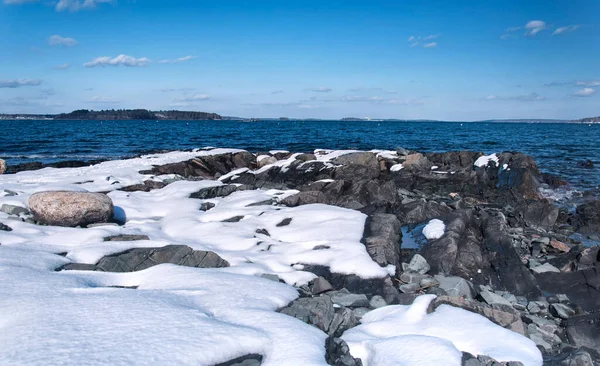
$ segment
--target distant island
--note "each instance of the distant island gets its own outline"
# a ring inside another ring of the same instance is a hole
[[[600,116],[596,117],[591,117],[585,118],[578,120],[578,122],[587,123],[591,123],[591,122],[595,123],[600,122]]]
[[[82,109],[68,113],[58,114],[52,119],[59,120],[222,120],[221,116],[215,113],[170,110],[168,111],[151,111],[144,109],[139,109],[127,110],[123,109],[115,110],[105,110],[97,111]]]

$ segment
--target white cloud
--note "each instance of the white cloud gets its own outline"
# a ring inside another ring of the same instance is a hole
[[[594,81],[578,81],[577,80],[576,85],[581,86],[600,86],[600,80],[596,80]]]
[[[424,42],[423,47],[426,48],[434,48],[438,45],[437,44],[436,42],[426,42],[437,38],[441,35],[439,34],[430,34],[432,35],[424,36],[411,36],[408,38],[409,46],[412,48],[421,45],[423,41]]]
[[[437,47],[437,43],[436,42],[433,42],[425,44],[422,46],[425,48],[433,48]]]
[[[18,80],[0,80],[0,88],[16,88],[24,86],[39,86],[42,82],[41,80],[35,79],[20,79]]]
[[[110,66],[117,66],[121,65],[131,67],[145,66],[152,62],[147,58],[137,58],[122,54],[116,57],[112,58],[107,56],[95,58],[95,59],[82,65],[85,67]]]
[[[575,31],[581,27],[580,25],[570,25],[568,26],[560,27],[556,29],[553,33],[553,35],[558,35]]]
[[[440,35],[441,34],[437,34],[433,35],[430,35],[423,38],[423,40],[430,40],[438,38]]]
[[[595,94],[596,93],[595,89],[587,87],[586,88],[580,89],[573,93],[573,96],[580,97],[589,97]]]
[[[416,38],[415,36],[411,36],[408,38],[408,42],[415,42]]]
[[[71,65],[69,63],[65,63],[65,64],[58,65],[53,67],[53,69],[58,70],[65,70],[69,69]]]
[[[346,96],[342,97],[342,100],[348,102],[381,102],[385,100],[384,98],[377,96],[365,97],[367,96]]]
[[[65,11],[65,10],[69,11],[74,12],[85,9],[91,9],[95,8],[98,4],[105,3],[112,3],[114,0],[59,0],[55,7],[56,11]]]
[[[179,97],[174,99],[175,102],[192,102],[205,101],[210,99],[210,96],[205,94],[196,94],[189,96]]]
[[[63,37],[59,35],[52,35],[49,39],[48,41],[49,45],[54,46],[63,46],[70,47],[75,45],[78,43],[75,39],[67,37]]]
[[[162,88],[164,89],[160,89],[157,91],[164,92],[188,92],[193,91],[196,89],[194,88]]]
[[[86,101],[89,103],[108,104],[117,104],[122,102],[119,100],[107,98],[105,97],[95,96],[90,99]]]
[[[304,91],[313,92],[327,93],[332,91],[332,89],[328,87],[318,87],[314,88],[309,88]]]
[[[538,33],[548,28],[545,22],[540,20],[532,20],[534,21],[529,21],[526,25],[525,24],[526,34],[530,36],[534,36]]]
[[[170,60],[171,59],[166,59],[158,61],[159,64],[170,64],[186,62],[196,58],[196,56],[188,56],[190,55],[182,57],[179,58]]]
[[[485,100],[494,101],[517,101],[530,102],[543,101],[547,99],[537,93],[533,92],[532,93],[524,95],[505,96],[491,95],[485,97]]]

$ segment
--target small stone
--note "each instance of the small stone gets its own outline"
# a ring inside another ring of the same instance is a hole
[[[553,272],[560,273],[560,270],[554,266],[549,263],[545,263],[545,264],[531,268],[532,271],[537,274],[548,272]]]
[[[407,270],[410,271],[418,273],[423,274],[427,273],[430,269],[431,268],[424,257],[419,254],[415,254],[408,265]]]
[[[370,308],[375,309],[383,307],[388,305],[383,297],[379,295],[376,295],[372,297],[369,303]]]
[[[414,283],[407,283],[409,284],[404,284],[399,286],[399,290],[403,293],[414,293],[420,290],[420,286],[418,284]]]
[[[564,304],[556,303],[550,305],[549,309],[551,314],[556,317],[563,319],[567,319],[574,315],[575,315],[576,312],[570,307]]]
[[[350,294],[342,293],[338,291],[338,292],[331,294],[331,299],[333,303],[341,306],[348,307],[369,307],[369,302],[367,296],[363,294]]]
[[[455,276],[451,276],[435,275],[434,277],[439,284],[439,288],[444,289],[448,296],[455,297],[463,297],[469,300],[473,298],[473,291],[472,284],[468,281],[460,277]]]
[[[512,306],[511,302],[501,296],[490,291],[485,290],[480,293],[481,298],[488,304],[490,305],[494,304],[498,304],[507,305],[512,307]]]
[[[215,204],[211,202],[204,202],[200,204],[199,210],[202,211],[207,211],[215,207]]]
[[[276,224],[276,227],[281,227],[289,225],[292,221],[292,218],[284,218],[280,223]]]
[[[501,295],[501,296],[507,300],[512,304],[518,303],[516,296],[510,293],[506,292],[505,293]]]
[[[312,289],[312,293],[316,295],[322,293],[333,290],[332,286],[325,278],[321,277],[317,277],[313,282]]]
[[[24,214],[28,214],[30,213],[28,209],[24,207],[13,205],[8,204],[4,204],[0,207],[0,211],[5,213],[9,215],[17,215],[17,216],[22,213]]]
[[[12,228],[2,223],[0,223],[0,231],[5,231],[9,232],[13,230]]]

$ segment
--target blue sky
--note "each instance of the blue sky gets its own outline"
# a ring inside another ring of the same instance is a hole
[[[426,1],[282,0],[278,1],[206,0],[0,0],[0,113],[56,113],[82,108],[93,109],[132,108],[196,110],[214,112],[224,115],[252,117],[315,117],[328,118],[355,117],[460,120],[499,118],[580,118],[600,114],[600,1],[522,1]]]

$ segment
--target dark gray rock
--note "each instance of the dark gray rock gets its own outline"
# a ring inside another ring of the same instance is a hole
[[[450,276],[436,275],[435,278],[439,283],[439,288],[443,289],[449,297],[463,297],[468,300],[472,300],[474,296],[474,292],[473,285],[467,280],[463,278],[455,276]]]
[[[549,366],[594,366],[594,362],[592,357],[589,353],[582,349],[577,349],[573,350],[566,350],[561,352],[560,354],[544,358],[544,365]]]
[[[296,318],[306,323],[316,327],[327,333],[329,330],[335,316],[335,310],[331,298],[327,295],[321,295],[321,296],[310,298],[300,298],[294,301],[286,307],[282,308],[279,312]]]
[[[594,357],[600,357],[600,313],[593,313],[591,314],[570,317],[566,322],[566,332],[570,343],[577,347],[586,347],[599,353]]]
[[[354,358],[351,356],[349,348],[346,342],[339,338],[332,337],[328,337],[325,344],[326,354],[326,361],[329,365],[336,366],[362,366],[362,362],[359,358]]]
[[[593,267],[588,269],[572,272],[565,272],[559,273],[551,272],[547,272],[536,275],[537,281],[541,289],[551,294],[566,294],[572,303],[579,305],[584,311],[592,311],[600,308],[600,267]]]
[[[328,335],[336,337],[340,337],[345,331],[358,325],[358,321],[351,309],[343,307],[337,311],[329,327]]]
[[[416,224],[448,214],[453,210],[446,205],[433,201],[428,201],[417,200],[404,204],[400,204],[395,213],[403,224]]]
[[[5,231],[9,232],[13,230],[12,228],[7,225],[6,225],[2,223],[0,223],[0,231]]]
[[[549,306],[550,313],[554,316],[558,318],[564,319],[568,319],[576,314],[575,310],[568,306],[568,305],[558,303],[554,303]]]
[[[291,196],[285,198],[279,202],[283,205],[290,207],[294,207],[302,205],[321,203],[326,203],[327,199],[324,193],[320,191],[303,191]]]
[[[589,234],[600,233],[600,200],[596,200],[578,206],[576,210],[578,222],[578,227],[577,231],[583,234]]]
[[[277,224],[276,223],[276,227],[281,227],[290,225],[291,221],[292,223],[292,218],[284,218],[282,221]]]
[[[220,221],[222,222],[233,223],[241,221],[244,217],[245,216],[239,215],[238,216],[234,216],[230,218]]]
[[[342,291],[337,291],[330,293],[331,299],[334,303],[344,307],[369,307],[369,301],[366,295],[360,294],[346,293]]]
[[[239,189],[236,185],[219,185],[221,186],[210,187],[204,188],[198,191],[191,194],[189,198],[200,199],[210,199],[218,197],[226,197]]]
[[[123,235],[118,235],[106,237],[102,240],[107,241],[135,241],[146,240],[150,240],[148,236],[146,235],[135,235],[125,234]]]
[[[368,217],[365,223],[365,228],[362,241],[366,245],[367,251],[373,260],[381,266],[394,265],[398,270],[400,267],[400,248],[402,235],[401,232],[401,224],[395,215],[387,214],[376,214]]]
[[[258,354],[251,354],[236,358],[232,360],[214,365],[215,366],[260,366],[262,363],[263,356]]]
[[[204,211],[205,212],[215,207],[215,204],[211,202],[202,202],[199,208],[200,211]]]
[[[161,248],[135,248],[124,252],[103,257],[95,266],[97,271],[112,272],[132,272],[142,270],[159,264],[168,263],[184,266],[203,268],[215,268],[228,267],[229,263],[213,252],[205,251],[196,251],[189,247],[181,245],[169,245]]]
[[[543,200],[538,200],[534,201],[529,201],[518,207],[515,211],[516,214],[521,216],[526,226],[536,229],[541,229],[548,231],[553,227],[557,220],[559,213],[559,208],[550,202]]]
[[[15,215],[24,214],[28,214],[30,213],[28,209],[20,206],[17,206],[8,204],[4,204],[0,207],[0,211],[5,213],[9,215]]]
[[[333,286],[324,278],[322,277],[318,277],[313,281],[312,285],[312,289],[311,290],[312,294],[316,295],[333,290]]]

